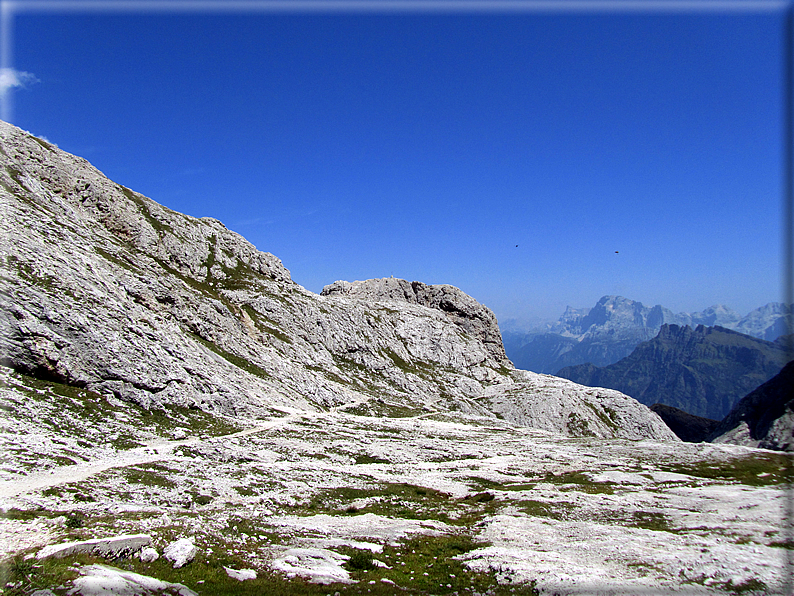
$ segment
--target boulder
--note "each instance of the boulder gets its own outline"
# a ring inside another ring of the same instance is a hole
[[[183,538],[171,543],[164,549],[163,556],[173,563],[173,569],[180,568],[192,561],[198,552],[198,550],[191,538]]]

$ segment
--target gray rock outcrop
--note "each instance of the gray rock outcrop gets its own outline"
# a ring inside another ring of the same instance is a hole
[[[433,308],[444,312],[448,319],[469,334],[483,342],[493,360],[503,365],[512,367],[505,353],[497,320],[492,311],[456,287],[449,285],[428,285],[418,281],[409,282],[405,280],[392,278],[383,278],[352,282],[338,281],[323,288],[321,295],[326,296],[339,295],[353,297],[368,301],[401,301]]]
[[[101,539],[95,539],[49,545],[40,550],[36,555],[38,560],[50,557],[60,558],[74,554],[91,554],[96,556],[109,557],[129,556],[148,546],[151,542],[151,537],[143,534],[125,535]]]
[[[498,385],[487,388],[479,402],[505,420],[521,426],[528,426],[566,436],[632,439],[650,439],[662,441],[677,441],[678,439],[657,414],[635,400],[617,391],[601,388],[594,388],[573,384],[557,377],[525,371],[517,371],[515,376],[520,381],[512,385]]]
[[[443,312],[407,302],[372,307],[359,300],[317,296],[293,282],[278,257],[264,253],[214,219],[185,217],[109,180],[86,161],[66,153],[8,124],[0,124],[0,247],[4,255],[0,301],[0,354],[4,364],[28,373],[152,407],[173,404],[253,417],[281,410],[328,408],[382,393],[403,396],[413,402],[435,401],[442,392],[450,403],[471,398],[490,382],[509,382],[509,366],[462,326],[450,325]]]

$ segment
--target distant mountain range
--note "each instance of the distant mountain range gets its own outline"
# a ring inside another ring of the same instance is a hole
[[[695,328],[664,324],[656,337],[637,346],[630,355],[611,365],[600,367],[587,363],[564,368],[557,372],[559,376],[587,386],[615,389],[631,396],[647,406],[659,403],[678,408],[694,415],[719,420],[726,416],[740,399],[779,373],[789,359],[784,337],[772,342],[742,334],[719,326],[711,327],[700,325]]]
[[[553,374],[565,367],[588,363],[598,366],[608,366],[627,356],[642,342],[654,338],[664,324],[693,327],[701,326],[718,326],[770,342],[787,333],[794,321],[794,307],[775,302],[756,309],[744,316],[723,305],[715,305],[696,313],[675,313],[660,305],[648,307],[639,302],[619,296],[604,296],[591,308],[576,309],[569,306],[558,321],[527,331],[507,326],[501,330],[507,355],[518,368],[536,372]]]

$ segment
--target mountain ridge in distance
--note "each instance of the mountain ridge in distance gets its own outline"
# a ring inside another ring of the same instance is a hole
[[[726,306],[717,304],[695,313],[676,313],[660,305],[648,307],[637,301],[614,295],[605,295],[591,308],[568,308],[557,321],[538,326],[528,332],[515,325],[509,326],[502,334],[507,356],[520,368],[548,374],[555,374],[564,367],[587,363],[600,367],[612,364],[629,355],[637,345],[655,337],[663,324],[696,327],[700,325],[721,327],[770,341],[789,333],[794,320],[792,307],[778,302],[771,302],[743,316]]]
[[[667,324],[662,326],[656,337],[637,346],[630,355],[610,365],[600,367],[587,363],[561,369],[558,375],[588,386],[608,387],[629,394],[648,406],[658,403],[676,407],[690,414],[721,421],[741,398],[780,372],[791,356],[784,341],[770,342],[717,326],[711,327],[700,325],[695,328]]]

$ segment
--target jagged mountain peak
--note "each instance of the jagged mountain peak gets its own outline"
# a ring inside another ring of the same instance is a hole
[[[518,367],[545,373],[555,373],[565,367],[589,362],[597,366],[606,366],[626,357],[642,342],[654,338],[664,324],[694,327],[699,325],[718,326],[769,341],[794,331],[794,319],[792,308],[780,303],[769,303],[743,317],[725,305],[715,304],[699,312],[689,313],[676,313],[660,305],[649,307],[640,302],[617,295],[604,295],[592,308],[578,309],[569,306],[558,321],[541,329],[523,333],[512,331],[504,336],[508,355]]]

